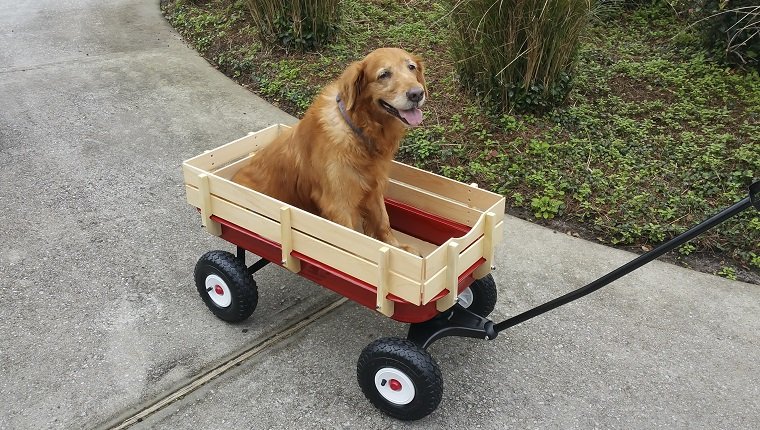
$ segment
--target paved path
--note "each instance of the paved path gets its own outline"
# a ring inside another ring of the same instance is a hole
[[[0,252],[0,371],[0,429],[108,428],[139,414],[161,399],[179,399],[143,418],[134,428],[402,428],[406,425],[380,415],[364,399],[355,381],[355,363],[361,349],[377,337],[405,334],[405,327],[349,302],[331,307],[339,297],[280,269],[269,268],[256,275],[262,299],[254,316],[243,324],[229,326],[214,318],[203,306],[192,285],[192,268],[206,250],[231,247],[200,229],[198,216],[185,202],[179,165],[184,159],[266,125],[293,119],[226,79],[183,43],[161,17],[157,0],[0,0],[0,213],[4,214]],[[760,288],[655,262],[591,296],[516,327],[491,342],[447,338],[430,347],[444,374],[446,393],[438,411],[412,428],[760,428]],[[501,293],[494,319],[499,320],[561,294],[630,259],[630,255],[509,218],[504,245],[499,249],[496,279]],[[192,392],[177,392],[209,371],[218,376]]]

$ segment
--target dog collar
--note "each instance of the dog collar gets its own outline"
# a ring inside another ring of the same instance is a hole
[[[364,134],[361,129],[356,126],[351,120],[346,110],[346,107],[339,94],[336,97],[336,101],[338,105],[339,110],[343,118],[347,124],[352,130],[355,134],[359,136],[361,140],[365,143],[368,149],[372,150],[373,146],[371,142]]]

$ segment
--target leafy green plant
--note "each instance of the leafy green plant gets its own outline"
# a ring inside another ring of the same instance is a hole
[[[681,255],[685,255],[686,256],[691,254],[697,249],[694,245],[690,243],[686,243],[678,248],[677,250]]]
[[[752,253],[749,253],[750,260],[750,264],[755,267],[759,269],[760,269],[760,255],[750,252]]]
[[[518,131],[524,128],[520,122],[517,118],[508,114],[504,114],[499,118],[499,122],[504,132],[511,132]]]
[[[536,218],[551,219],[559,214],[564,205],[563,201],[547,196],[542,196],[538,197],[534,197],[531,201],[531,207]]]
[[[732,280],[736,280],[737,278],[736,269],[730,266],[723,266],[717,273],[716,271],[716,275]]]
[[[428,161],[435,155],[441,152],[443,142],[441,138],[442,128],[438,127],[424,128],[421,127],[410,130],[407,134],[400,148],[400,154],[414,160],[414,163],[417,167],[424,168],[428,167]]]
[[[516,192],[512,194],[512,202],[515,206],[519,207],[524,205],[524,197],[521,193],[517,192]]]

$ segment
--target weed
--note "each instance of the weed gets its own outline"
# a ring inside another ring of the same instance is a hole
[[[682,255],[687,256],[693,253],[696,249],[694,245],[690,243],[686,243],[677,249],[678,253]]]
[[[726,279],[735,280],[737,279],[736,270],[736,269],[730,266],[723,266],[717,273],[716,271],[716,275],[726,278]]]
[[[544,195],[545,196],[535,197],[531,200],[531,207],[536,218],[551,219],[559,214],[564,205],[563,201]]]

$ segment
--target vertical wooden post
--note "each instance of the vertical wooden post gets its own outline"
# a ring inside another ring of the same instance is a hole
[[[483,248],[483,256],[485,257],[486,261],[482,264],[474,271],[473,276],[475,279],[479,279],[487,275],[491,270],[494,258],[494,234],[496,215],[492,212],[487,212],[485,216],[484,235],[482,244]]]
[[[292,256],[293,246],[291,212],[290,207],[286,206],[280,208],[281,243],[282,259],[282,264],[289,270],[295,273],[300,272],[300,261]]]
[[[210,234],[217,236],[221,236],[221,225],[210,218],[212,214],[210,187],[208,175],[204,173],[199,175],[199,187],[198,187],[201,197],[200,206],[202,224]]]
[[[458,269],[459,253],[459,244],[456,242],[450,242],[447,248],[446,289],[450,292],[435,303],[438,311],[442,312],[449,309],[456,303],[458,295],[458,277],[459,273]]]
[[[389,271],[390,251],[388,247],[381,247],[378,263],[378,276],[376,310],[382,314],[389,317],[393,315],[394,311],[394,303],[386,298],[389,292]]]

